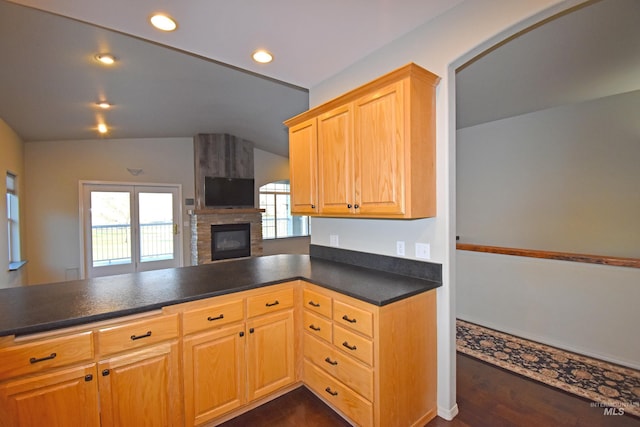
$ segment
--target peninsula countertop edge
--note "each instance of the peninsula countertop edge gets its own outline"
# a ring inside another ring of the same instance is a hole
[[[33,334],[151,311],[167,306],[249,290],[295,280],[303,280],[378,306],[383,306],[441,286],[440,282],[372,269],[304,255],[272,255],[216,263],[94,278],[90,279],[0,289],[0,336]]]

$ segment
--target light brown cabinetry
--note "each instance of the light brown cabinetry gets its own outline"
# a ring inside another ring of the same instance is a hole
[[[290,158],[295,158],[296,162],[290,162],[290,180],[291,202],[291,212],[297,214],[306,215],[318,213],[317,163],[317,122],[314,117],[291,128],[289,132],[289,142]]]
[[[98,330],[98,346],[102,357],[98,364],[101,416],[102,426],[144,425],[149,426],[182,426],[182,418],[180,364],[178,344],[179,332],[177,314],[121,324],[104,328]]]
[[[182,414],[178,341],[178,317],[174,316],[145,316],[142,320],[105,322],[99,325],[78,328],[11,340],[5,338],[5,344],[0,346],[0,426],[40,426],[53,419],[58,426],[121,426],[125,425],[182,426]]]
[[[0,347],[0,426],[42,426],[43,420],[55,418],[59,426],[73,426],[77,425],[98,426],[100,422],[99,417],[96,366],[93,362],[94,352],[92,332],[86,331],[65,336],[55,336],[32,341],[28,340],[16,343],[7,340],[9,345]]]
[[[435,292],[424,293],[393,303],[379,307],[306,283],[303,295],[303,305],[305,312],[305,331],[303,339],[304,367],[303,381],[321,398],[357,425],[366,426],[394,426],[423,425],[436,415],[436,339]],[[316,319],[306,315],[311,311],[332,326],[331,338],[324,337],[309,328],[307,319]]]
[[[317,192],[319,216],[353,216],[375,218],[419,218],[435,216],[435,87],[440,78],[414,64],[410,64],[291,119],[284,123],[290,128],[290,151],[291,181],[309,183],[303,190],[292,186],[292,200],[297,198],[296,192],[300,190],[304,201],[314,180],[308,176],[316,169],[309,165],[308,146],[314,143],[312,123],[317,123],[315,139],[317,146]],[[301,129],[305,129],[305,138],[301,137]],[[295,209],[292,213],[303,213]],[[306,214],[315,214],[309,210]]]
[[[215,424],[256,406],[303,383],[354,424],[366,426],[400,426],[424,424],[435,415],[435,292],[428,292],[379,307],[300,280],[171,306],[155,312],[26,337],[3,337],[0,341],[0,427],[41,426],[43,420],[55,419],[58,426],[122,426],[126,425],[171,426]]]
[[[199,425],[213,420],[287,387],[296,381],[295,369],[294,284],[284,284],[265,290],[248,291],[229,297],[219,297],[168,308],[171,312],[181,312],[183,320],[183,350],[184,396],[186,425]]]

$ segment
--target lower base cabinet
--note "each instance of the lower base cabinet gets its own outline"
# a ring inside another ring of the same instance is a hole
[[[266,396],[282,388],[295,382],[294,337],[294,322],[293,309],[267,316],[248,322],[247,326],[249,331],[248,340],[248,396],[250,401]]]
[[[228,298],[220,297],[172,308],[183,313],[183,362],[185,417],[187,426],[203,425],[245,405],[267,396],[296,382],[295,365],[294,285],[289,284],[275,286],[271,291],[251,291]]]
[[[245,391],[246,376],[245,347],[246,338],[244,323],[234,326],[190,336],[184,340],[184,363],[183,367],[185,390],[185,408],[186,426],[198,425],[218,417],[240,407],[246,402]]]
[[[196,426],[214,425],[303,383],[356,426],[401,427],[426,424],[436,414],[436,347],[435,292],[426,292],[380,307],[299,280],[242,292],[165,307],[161,311],[27,337],[3,337],[0,341],[0,427],[38,427],[51,424],[57,427]]]
[[[98,363],[101,417],[102,427],[141,426],[174,426],[178,427],[182,425],[180,369],[178,342],[174,341],[150,347],[104,360]]]
[[[73,427],[77,426],[98,427],[100,423],[98,407],[98,393],[96,371],[96,364],[92,364],[53,372],[41,374],[28,378],[12,380],[0,386],[0,427],[40,427],[46,424],[46,420],[55,420],[55,426],[64,427]]]

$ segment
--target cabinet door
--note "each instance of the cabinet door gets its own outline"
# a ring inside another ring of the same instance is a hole
[[[352,167],[352,145],[353,141],[351,103],[323,114],[318,119],[318,165],[320,214],[351,214],[354,209],[354,201]]]
[[[317,132],[316,119],[314,118],[289,129],[290,190],[291,192],[291,214],[304,214],[304,215],[317,213],[318,209],[317,194],[318,190],[317,185]]]
[[[248,333],[247,351],[248,365],[248,397],[250,401],[267,395],[276,390],[295,382],[294,337],[294,321],[293,310],[285,311],[255,319],[247,322]]]
[[[404,144],[403,81],[385,87],[369,96],[361,98],[354,103],[354,151],[355,199],[359,207],[358,213],[365,215],[376,214],[403,214],[405,210]]]
[[[246,377],[244,323],[231,327],[192,336],[184,340],[184,373],[185,407],[186,425],[196,425],[215,418],[240,406],[245,403]]]
[[[45,425],[49,426],[64,427],[86,426],[91,427],[100,425],[98,402],[96,370],[95,364],[91,364],[26,378],[12,380],[0,386],[0,427],[40,427]]]
[[[98,363],[101,413],[102,426],[182,426],[182,397],[179,370],[178,342],[170,342],[143,349],[139,351],[127,353],[102,361]]]

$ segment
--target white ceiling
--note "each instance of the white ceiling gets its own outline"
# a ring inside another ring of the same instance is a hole
[[[269,0],[247,0],[237,1],[203,0],[176,1],[162,0],[0,0],[0,116],[26,141],[89,139],[100,138],[94,127],[103,118],[112,128],[107,138],[189,137],[198,133],[229,133],[253,141],[260,149],[287,156],[288,137],[282,121],[309,108],[307,89],[334,75],[366,55],[455,6],[464,0]],[[458,128],[550,107],[640,89],[640,0],[603,0],[540,27],[486,55],[457,73],[457,114]],[[179,29],[172,33],[160,33],[147,24],[148,17],[157,10],[169,13],[178,21]],[[263,46],[274,53],[275,62],[260,66],[249,59],[252,51]],[[109,50],[120,59],[116,66],[108,69],[98,66],[92,55]],[[113,109],[102,113],[92,104],[104,97],[115,104]]]
[[[98,138],[96,130],[99,112],[91,105],[104,96],[116,107],[101,115],[112,128],[108,138],[172,137],[225,132],[253,141],[257,147],[282,155],[287,155],[287,133],[282,121],[308,109],[308,89],[377,49],[461,2],[463,0],[324,0],[244,0],[240,1],[196,0],[183,1],[131,0],[18,0],[11,2],[0,0],[0,53],[3,65],[0,70],[0,116],[26,141]],[[167,12],[178,21],[178,31],[161,33],[148,25],[148,16],[157,11]],[[92,55],[108,50],[119,58],[117,65],[109,69],[99,67]],[[251,53],[258,48],[268,48],[276,57],[272,64],[260,65],[250,60]]]

